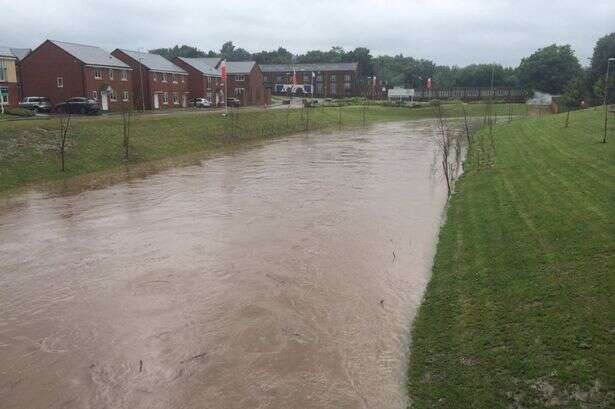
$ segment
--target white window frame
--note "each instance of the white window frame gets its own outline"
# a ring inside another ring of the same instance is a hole
[[[173,92],[172,94],[173,102],[174,105],[179,105],[179,96],[177,92]]]
[[[97,91],[93,91],[91,92],[92,96],[92,99],[96,101],[98,101],[98,93]]]
[[[235,75],[234,78],[236,82],[241,82],[245,81],[245,77],[247,76],[243,75]]]
[[[57,88],[63,88],[64,84],[63,81],[63,77],[58,77],[57,76],[56,81]]]
[[[162,73],[162,81],[160,81],[166,83],[167,81],[167,75],[166,73]]]
[[[155,82],[159,81],[158,80],[158,73],[152,73],[154,83]]]
[[[168,92],[164,92],[163,95],[163,103],[164,105],[168,105],[169,103]]]
[[[102,78],[102,70],[98,68],[95,68],[94,71],[94,78],[98,80],[101,80]]]
[[[234,88],[234,89],[233,93],[234,97],[240,97],[245,94],[245,88],[240,87],[238,88]]]
[[[4,60],[0,59],[0,81],[2,81],[2,82],[6,81],[7,75],[7,69],[6,64]]]
[[[114,78],[114,70],[110,68],[108,71],[109,80],[113,80]]]
[[[117,101],[117,96],[114,90],[113,90],[109,93],[109,97],[110,101],[115,102]]]
[[[174,83],[178,83],[177,76],[177,74],[173,73],[172,76],[172,82]]]
[[[121,81],[128,81],[128,70],[122,70],[121,73]]]
[[[351,80],[351,75],[349,74],[345,74],[344,77],[344,81],[346,82],[350,82]]]
[[[181,81],[181,83],[184,83],[185,81],[185,77],[184,79],[185,76],[184,75],[180,75]]]
[[[3,95],[0,97],[2,100],[3,104],[8,104],[9,102],[9,92],[8,87],[2,86],[0,88],[1,92],[0,93],[1,94]]]
[[[123,100],[124,102],[129,101],[129,91],[125,90],[123,92]]]

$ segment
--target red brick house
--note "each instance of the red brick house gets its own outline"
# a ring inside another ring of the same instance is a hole
[[[32,50],[28,49],[13,48],[0,46],[0,103],[6,106],[17,106],[22,96],[22,85],[20,67],[20,61]]]
[[[228,97],[234,97],[240,99],[243,106],[254,105],[262,105],[270,103],[270,94],[264,85],[264,78],[260,66],[254,61],[232,62],[226,61],[227,71],[227,83],[226,88]]]
[[[188,73],[188,81],[189,91],[192,98],[207,98],[217,105],[216,99],[222,99],[220,84],[220,74],[216,68],[217,68],[221,60],[220,58],[194,58],[176,57],[173,61],[176,65],[180,67]]]
[[[349,63],[309,63],[287,64],[261,64],[265,86],[276,94],[283,94],[287,93],[292,82],[293,73],[296,72],[299,87],[295,87],[295,93],[302,93],[319,97],[335,97],[358,96],[362,94],[359,82],[358,63],[353,62]]]
[[[111,54],[131,67],[132,71],[134,103],[135,109],[164,109],[186,107],[188,102],[189,96],[188,73],[184,70],[163,57],[156,54],[120,49],[116,49]]]
[[[132,69],[126,64],[99,47],[51,40],[46,40],[23,59],[20,64],[20,68],[23,79],[23,96],[35,96],[48,97],[54,105],[62,102],[71,97],[86,97],[97,100],[103,110],[119,110],[128,108],[132,106],[132,96],[133,88],[131,78]]]

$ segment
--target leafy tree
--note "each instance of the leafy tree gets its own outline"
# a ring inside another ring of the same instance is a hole
[[[370,53],[369,49],[363,47],[359,47],[354,50],[346,53],[342,60],[345,62],[357,62],[358,66],[359,76],[372,76],[375,72],[374,67],[373,58]]]
[[[607,68],[608,58],[615,58],[615,32],[614,32],[599,39],[595,45],[590,68],[590,82],[593,95],[595,99],[595,103],[602,103],[604,95],[604,81]],[[613,90],[614,83],[609,80],[609,103],[615,103],[615,93]],[[613,74],[611,78],[615,78],[615,63],[612,62],[610,67]]]
[[[570,110],[578,108],[583,100],[587,100],[588,94],[587,81],[586,74],[584,73],[574,78],[565,86],[564,91],[562,95],[562,104],[567,108],[565,109]]]
[[[286,64],[291,63],[294,55],[284,48],[280,46],[277,50],[271,51],[262,51],[258,53],[253,54],[253,58],[257,63],[262,64]]]
[[[242,48],[236,48],[232,41],[228,41],[222,45],[219,56],[223,57],[230,61],[245,61],[252,60],[252,54],[246,50]]]
[[[196,58],[201,57],[205,57],[205,53],[197,48],[192,46],[184,45],[180,46],[176,45],[171,48],[161,48],[150,50],[149,53],[156,54],[160,55],[170,60],[174,59],[176,57]]]
[[[517,70],[520,83],[527,89],[534,89],[553,94],[560,94],[563,90],[566,84],[576,77],[581,73],[581,67],[569,44],[560,46],[554,44],[538,50],[527,58],[522,59],[521,63]]]

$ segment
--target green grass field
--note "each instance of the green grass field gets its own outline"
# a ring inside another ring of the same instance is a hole
[[[441,231],[431,279],[424,300],[414,324],[409,362],[408,384],[413,408],[615,408],[615,116],[611,117],[610,141],[602,145],[602,110],[586,110],[571,114],[569,128],[564,128],[565,115],[516,121],[496,126],[496,152],[492,164],[477,167],[478,144],[474,143],[465,164],[466,173],[458,182],[447,211],[447,220]]]
[[[133,117],[131,128],[129,164],[157,161],[182,155],[220,150],[230,145],[261,139],[270,138],[310,130],[340,127],[340,111],[342,126],[359,126],[363,124],[363,106],[347,106],[340,109],[335,107],[304,109],[239,110],[234,119],[219,114],[191,113],[180,113],[172,115],[146,115]],[[122,142],[122,121],[119,115],[106,117],[84,118],[72,118],[66,153],[66,172],[61,172],[59,166],[57,121],[53,119],[41,120],[0,121],[0,191],[6,191],[32,183],[58,180],[124,166]],[[370,106],[365,111],[365,122],[409,120],[432,117],[434,112],[429,107],[416,109]],[[469,104],[467,108],[470,115],[482,115],[485,105]],[[448,115],[457,116],[462,114],[460,105],[453,105],[447,111]],[[512,104],[514,114],[525,115],[525,106]],[[508,114],[508,105],[495,105],[501,114]]]

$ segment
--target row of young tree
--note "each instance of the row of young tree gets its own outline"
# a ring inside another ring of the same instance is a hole
[[[275,50],[252,53],[243,48],[235,46],[232,41],[225,42],[219,51],[202,51],[195,47],[185,45],[151,50],[150,52],[162,55],[170,59],[176,56],[187,57],[222,57],[234,61],[254,60],[261,64],[327,62],[358,62],[360,76],[371,76],[375,75],[390,86],[423,87],[429,77],[436,88],[465,87],[487,87],[491,85],[500,86],[523,88],[529,91],[537,90],[553,94],[563,94],[567,105],[576,106],[583,100],[597,103],[602,100],[608,58],[615,56],[615,33],[611,33],[599,39],[596,43],[589,67],[582,67],[570,45],[560,45],[554,44],[540,49],[522,60],[518,67],[507,67],[497,64],[473,64],[465,67],[437,65],[433,61],[400,55],[372,57],[369,49],[362,47],[347,51],[340,47],[332,47],[329,51],[313,50],[296,56],[282,46]],[[615,101],[615,93],[612,93],[611,102]]]

